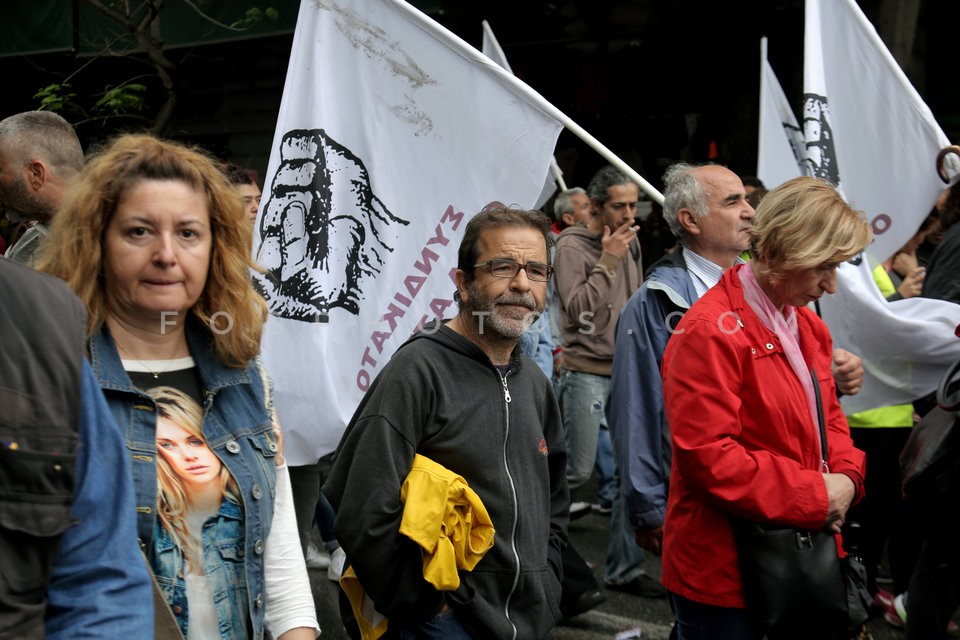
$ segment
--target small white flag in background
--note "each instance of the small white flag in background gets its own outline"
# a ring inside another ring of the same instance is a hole
[[[914,234],[943,188],[934,168],[938,151],[949,143],[927,107],[853,0],[806,0],[803,127],[806,146],[805,173],[830,180],[855,208],[865,211],[876,236],[867,251],[878,264],[893,255]],[[838,293],[823,297],[819,306],[836,344],[862,356],[867,376],[860,394],[842,398],[844,410],[850,413],[887,405],[908,402],[933,390],[945,369],[960,357],[960,342],[953,334],[960,320],[960,305],[938,300],[913,298],[893,303],[884,301],[872,277],[872,266],[865,258],[858,266],[843,264],[838,273]]]
[[[468,219],[492,201],[533,207],[542,188],[562,124],[516,90],[520,83],[476,50],[401,0],[317,0],[301,4],[273,146],[265,180],[265,201],[256,225],[255,258],[268,272],[256,278],[272,312],[263,339],[263,360],[275,384],[275,400],[285,433],[287,458],[292,466],[307,464],[334,450],[363,393],[398,346],[428,319],[451,316],[457,311],[452,299],[457,250]]]
[[[786,181],[802,175],[801,160],[804,155],[803,135],[793,111],[776,76],[767,59],[767,37],[762,37],[761,42],[761,61],[758,151],[758,164],[757,175],[768,189],[772,189]]]
[[[513,71],[503,51],[488,22],[485,19],[482,23],[482,53],[513,75]],[[562,177],[562,172],[553,157],[551,157],[550,166],[550,173],[536,202],[535,208],[540,209],[551,198],[558,188],[565,190],[567,188]]]

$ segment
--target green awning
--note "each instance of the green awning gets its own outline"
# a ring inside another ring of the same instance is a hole
[[[101,55],[105,52],[128,53],[137,49],[135,41],[127,35],[121,24],[101,14],[83,0],[14,0],[0,5],[0,56],[12,56],[75,51],[81,56]],[[299,8],[299,0],[265,0],[258,2],[227,0],[195,0],[191,3],[181,0],[167,0],[157,23],[166,48],[189,47],[293,33]],[[243,18],[247,10],[254,7],[275,10],[278,15],[276,20],[265,19],[249,28],[239,31],[219,26],[215,23],[231,25]],[[199,14],[190,4],[199,8],[209,19]],[[142,6],[137,19],[146,13]],[[75,35],[75,24],[80,28]]]
[[[0,8],[0,56],[30,55],[74,50],[73,27],[74,19],[73,0],[15,0],[4,4]]]

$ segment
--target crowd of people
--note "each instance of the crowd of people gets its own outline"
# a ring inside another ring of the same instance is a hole
[[[600,169],[585,187],[561,191],[547,214],[492,204],[466,223],[454,273],[456,314],[428,323],[398,349],[367,391],[336,449],[311,465],[288,465],[270,378],[258,356],[267,307],[252,283],[251,237],[262,197],[257,172],[217,160],[199,148],[145,134],[122,134],[85,155],[71,125],[53,112],[26,112],[0,120],[0,207],[18,228],[1,258],[0,427],[0,637],[300,638],[320,634],[308,570],[322,569],[341,585],[343,628],[354,638],[545,638],[554,626],[603,603],[606,590],[669,601],[680,640],[844,637],[814,613],[783,629],[762,627],[745,596],[733,525],[735,520],[833,533],[841,555],[852,547],[863,557],[876,614],[906,629],[909,640],[944,636],[958,602],[955,546],[908,523],[925,515],[901,497],[898,455],[915,422],[930,408],[929,398],[845,416],[838,398],[859,393],[865,357],[835,345],[812,305],[837,289],[837,269],[869,246],[872,228],[829,183],[802,177],[772,188],[717,164],[672,164],[664,175],[663,217],[677,244],[661,257],[644,262],[636,182],[613,165]],[[956,247],[960,232],[960,186],[948,187],[915,237],[873,271],[886,300],[923,296],[960,302]],[[570,519],[609,516],[609,539],[601,580],[568,539]],[[662,580],[643,570],[646,553],[662,556]],[[313,545],[318,526],[324,550]]]

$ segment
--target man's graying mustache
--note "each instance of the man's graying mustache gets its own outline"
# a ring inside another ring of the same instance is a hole
[[[524,306],[532,310],[536,310],[536,301],[532,294],[518,294],[514,295],[506,294],[497,298],[496,303],[501,304]]]

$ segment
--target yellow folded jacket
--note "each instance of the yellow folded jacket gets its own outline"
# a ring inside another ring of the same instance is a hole
[[[412,467],[401,489],[401,500],[404,506],[399,532],[417,543],[421,548],[424,578],[438,590],[455,590],[460,586],[459,570],[471,571],[493,545],[495,531],[484,504],[463,478],[428,458],[416,454]],[[350,602],[364,640],[376,640],[386,631],[388,621],[374,609],[350,566],[341,577],[340,583]]]

